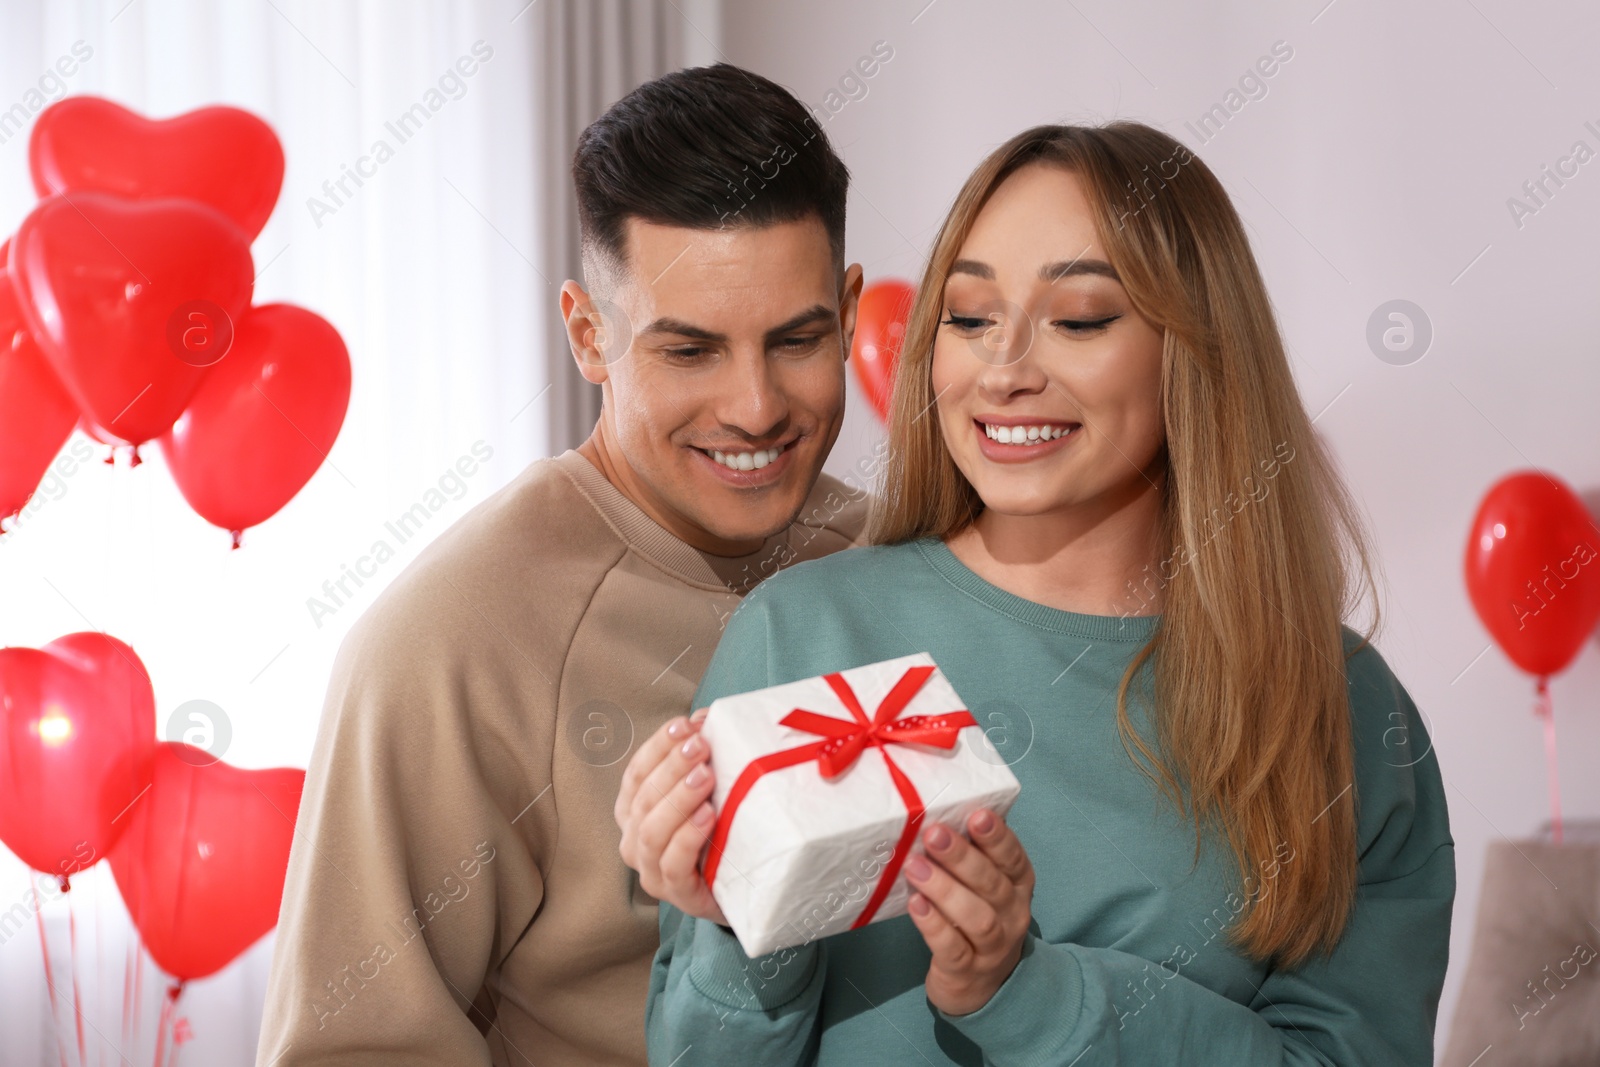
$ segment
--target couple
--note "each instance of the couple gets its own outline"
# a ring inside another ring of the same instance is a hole
[[[574,161],[586,284],[565,283],[561,302],[578,367],[605,391],[600,423],[579,449],[536,464],[434,543],[367,613],[341,649],[297,827],[263,1027],[260,1064],[621,1064],[882,1064],[1428,1064],[1448,945],[1455,860],[1439,770],[1415,707],[1373,647],[1341,624],[1371,579],[1353,509],[1300,404],[1265,290],[1238,217],[1213,174],[1169,137],[1143,125],[1032,128],[1001,145],[969,178],[936,240],[906,330],[877,499],[820,473],[838,431],[861,269],[843,259],[847,172],[800,102],[766,79],[724,65],[678,72],[637,89],[583,133]],[[1010,815],[921,828],[926,856],[907,862],[911,914],[752,961],[739,948],[695,868],[712,824],[708,754],[687,711],[719,697],[919,651],[931,653],[1010,762],[1023,790]]]

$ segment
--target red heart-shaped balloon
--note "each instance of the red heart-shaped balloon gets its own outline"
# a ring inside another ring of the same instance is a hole
[[[156,745],[150,792],[132,809],[132,824],[110,856],[112,872],[142,940],[155,962],[168,974],[187,981],[217,972],[276,925],[305,771],[291,768],[244,770],[214,760],[203,750],[172,741]]]
[[[41,197],[65,191],[95,190],[133,199],[185,198],[209,204],[228,216],[253,241],[272,212],[284,175],[284,157],[280,142],[269,125],[249,112],[226,106],[206,107],[163,120],[150,120],[112,101],[92,96],[76,96],[59,101],[42,112],[34,123],[29,145],[29,163],[35,189]]]
[[[190,340],[205,335],[193,322],[229,328],[249,305],[253,282],[252,263],[245,234],[212,207],[186,200],[132,201],[102,193],[78,192],[43,200],[22,223],[12,245],[9,269],[28,330],[79,407],[107,435],[135,445],[166,432],[189,401],[215,357]]]
[[[214,368],[161,444],[173,475],[186,500],[208,522],[234,532],[259,524],[278,511],[303,487],[324,460],[341,427],[350,394],[351,370],[346,346],[333,326],[313,312],[284,303],[251,308],[238,322],[230,351]]]
[[[850,362],[869,402],[881,420],[887,421],[895,371],[915,290],[908,282],[892,279],[875,282],[866,287],[860,295]]]
[[[54,457],[65,443],[78,419],[77,407],[26,330],[5,265],[9,242],[0,247],[0,517],[16,515],[35,491]]]
[[[131,647],[102,633],[69,633],[39,649],[0,648],[0,839],[30,867],[62,878],[93,865],[108,852],[131,823],[128,811],[151,782],[151,759],[155,743],[154,696],[146,670]]]
[[[1482,501],[1470,531],[1465,563],[1466,584],[1477,613],[1496,641],[1520,668],[1542,678],[1560,671],[1572,661],[1600,620],[1600,532],[1579,498],[1560,480],[1537,470],[1507,476],[1490,489]]]

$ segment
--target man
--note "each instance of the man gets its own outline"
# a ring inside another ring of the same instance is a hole
[[[573,165],[584,245],[584,285],[566,281],[560,298],[574,355],[585,378],[603,388],[602,417],[579,449],[536,463],[440,537],[375,603],[341,648],[306,785],[286,886],[259,1051],[261,1065],[619,1064],[645,1062],[643,1019],[651,956],[658,945],[656,906],[622,862],[612,809],[629,749],[686,709],[724,623],[744,592],[782,565],[849,547],[861,531],[865,495],[819,473],[843,419],[844,373],[862,275],[842,260],[847,172],[801,103],[774,83],[726,65],[669,74],[632,92],[582,134]]]

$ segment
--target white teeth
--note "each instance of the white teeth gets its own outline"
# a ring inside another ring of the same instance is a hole
[[[1070,432],[1068,428],[1056,425],[1004,426],[984,424],[986,435],[991,439],[1006,444],[1029,444],[1056,439]]]
[[[751,452],[725,452],[713,450],[709,454],[718,463],[733,470],[746,471],[762,468],[777,459],[782,452],[781,447]]]

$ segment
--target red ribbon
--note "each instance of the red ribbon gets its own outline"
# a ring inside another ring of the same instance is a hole
[[[937,715],[899,716],[936,668],[926,665],[907,669],[869,717],[848,682],[837,672],[823,677],[853,718],[845,720],[797,708],[784,717],[780,724],[821,736],[823,740],[768,754],[751,761],[736,779],[718,816],[702,873],[708,886],[714,883],[734,817],[753,784],[769,772],[815,760],[823,779],[834,779],[850,767],[869,746],[877,748],[908,811],[908,821],[869,901],[850,928],[858,928],[870,922],[886,897],[908,854],[925,812],[918,790],[890,756],[889,744],[921,744],[949,750],[955,747],[961,729],[978,724],[966,708]]]

